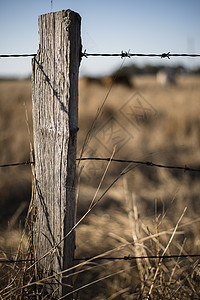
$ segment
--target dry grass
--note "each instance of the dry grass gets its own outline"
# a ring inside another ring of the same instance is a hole
[[[0,136],[0,164],[24,161],[29,160],[29,141],[26,124],[26,120],[24,103],[27,104],[30,123],[31,127],[31,81],[0,81],[0,129],[1,127]],[[29,168],[25,167],[13,168],[0,169],[0,203],[1,215],[0,222],[1,226],[5,226],[7,222],[9,222],[12,217],[21,204],[19,203],[26,201],[27,203],[30,201],[31,189],[31,172]]]
[[[76,258],[91,257],[101,255],[97,260],[81,263],[76,269],[77,273],[74,277],[75,299],[199,299],[200,295],[199,283],[200,279],[198,258],[150,259],[124,260],[104,260],[102,256],[111,257],[138,256],[147,256],[196,253],[200,255],[199,208],[199,173],[173,171],[145,166],[128,166],[129,172],[123,176],[118,176],[128,165],[120,163],[112,163],[106,172],[103,182],[99,185],[107,165],[106,162],[87,161],[80,163],[78,170],[80,174],[77,219],[81,218],[87,211],[95,194],[97,203],[87,215],[76,229]],[[199,141],[200,120],[199,113],[200,77],[181,76],[176,86],[165,88],[158,86],[154,77],[134,77],[134,90],[119,85],[113,87],[93,130],[83,156],[110,157],[116,145],[115,158],[147,160],[159,163],[188,166],[200,168]],[[29,156],[29,144],[23,103],[26,99],[29,115],[31,121],[31,87],[29,81],[18,81],[16,82],[0,82],[1,128],[1,163],[27,160]],[[2,179],[0,185],[1,198],[0,206],[5,212],[1,222],[4,226],[10,219],[9,235],[7,229],[1,232],[1,257],[15,258],[19,242],[20,231],[12,230],[20,220],[20,216],[25,207],[20,209],[21,201],[28,201],[31,188],[31,172],[28,166],[0,170]],[[92,123],[97,110],[104,99],[108,88],[95,84],[86,85],[80,80],[78,155],[80,155],[84,139]],[[34,282],[37,278],[37,273],[25,275],[26,265],[14,266],[1,264],[1,287],[5,287],[13,280],[12,287]],[[30,250],[30,239],[25,236],[20,257],[27,257]],[[30,289],[24,288],[20,299],[32,298],[37,299],[35,295],[30,296]],[[112,183],[114,184],[101,200],[101,196]],[[141,110],[142,105],[148,110]]]

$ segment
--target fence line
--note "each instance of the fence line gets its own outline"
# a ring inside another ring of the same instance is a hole
[[[165,52],[160,54],[150,53],[133,53],[121,51],[121,53],[87,53],[85,49],[84,52],[81,52],[81,57],[83,57],[87,58],[92,56],[95,57],[119,57],[123,58],[128,57],[128,58],[135,57],[155,57],[166,58],[170,59],[170,57],[192,57],[190,58],[200,57],[200,54],[179,53],[175,53]],[[2,54],[1,56],[0,54],[0,58],[7,58],[16,57],[14,58],[23,57],[33,57],[37,55],[38,54]]]
[[[168,169],[183,170],[184,172],[188,171],[195,172],[200,172],[200,169],[192,168],[191,168],[186,165],[184,167],[182,166],[176,166],[159,164],[149,161],[143,161],[131,160],[115,159],[107,158],[89,157],[85,157],[81,158],[76,158],[77,161],[85,161],[89,160],[102,161],[110,161],[122,163],[131,163],[149,166],[150,167],[164,168]],[[24,162],[14,163],[8,164],[4,164],[0,165],[0,168],[6,167],[10,167],[26,165],[34,164],[34,162],[32,161],[28,161]]]
[[[101,260],[128,260],[145,259],[164,259],[183,258],[189,258],[200,257],[200,254],[186,254],[184,255],[171,255],[157,256],[159,255],[151,256],[131,256],[131,255],[120,257],[99,257],[95,258],[96,256],[93,257],[77,258],[72,259],[75,261],[81,261],[94,260],[92,261]],[[18,260],[0,259],[0,263],[14,263],[29,262],[33,262],[36,260],[32,259],[20,259]]]
[[[130,53],[130,49],[128,52],[121,51],[121,53],[89,53],[88,54],[86,50],[78,52],[81,58],[84,57],[86,58],[91,57],[119,57],[124,58],[139,57],[154,57],[165,58],[169,59],[172,57],[188,57],[193,58],[200,57],[200,54],[173,53],[168,52],[159,54],[147,53],[148,54],[142,53]],[[81,158],[78,158],[75,160],[80,161],[94,160],[97,161],[110,161],[124,163],[144,165],[151,167],[161,168],[172,169],[195,172],[200,172],[200,169],[192,168],[188,167],[187,165],[183,166],[178,166],[158,164],[150,161],[125,160],[121,159],[115,159],[95,157],[85,157]],[[83,260],[85,261],[89,260],[91,261],[102,260],[121,260],[128,261],[140,259],[160,259],[158,260],[178,258],[200,257],[200,254],[186,254],[184,255],[167,255],[161,256],[157,255],[153,256],[131,256],[131,255],[119,257],[100,257],[94,258],[96,257],[76,258],[72,260],[77,261]],[[0,58],[9,58],[14,57],[12,58],[27,57],[34,57],[38,54],[1,54]],[[20,259],[18,260],[0,259],[0,263],[14,263],[33,262],[38,263],[33,259]],[[26,161],[24,162],[19,162],[8,164],[4,164],[0,165],[0,168],[6,167],[10,167],[26,165],[34,164],[34,161]],[[65,235],[64,240],[68,235]],[[41,258],[47,257],[46,255]],[[60,244],[59,242],[56,247]],[[46,79],[48,78],[46,75]],[[47,254],[51,252],[49,251]]]

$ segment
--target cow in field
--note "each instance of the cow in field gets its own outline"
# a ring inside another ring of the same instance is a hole
[[[84,76],[80,78],[80,79],[84,86],[88,86],[93,84],[97,85],[101,85],[99,86],[103,85],[102,80],[102,78],[100,77],[96,77]]]
[[[80,79],[83,85],[86,87],[90,85],[96,85],[109,87],[112,85],[121,85],[129,88],[133,88],[134,86],[131,76],[124,74],[110,74],[112,75],[101,77],[94,77],[84,76]]]
[[[103,84],[108,87],[112,85],[121,85],[129,88],[133,88],[134,87],[133,80],[131,76],[127,74],[119,74],[115,73],[108,76],[103,77],[102,80]]]

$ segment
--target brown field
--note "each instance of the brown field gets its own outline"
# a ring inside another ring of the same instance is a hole
[[[76,258],[81,258],[102,255],[107,251],[105,257],[143,256],[193,254],[200,254],[200,229],[199,225],[200,173],[175,169],[157,168],[145,165],[111,162],[102,183],[101,179],[109,162],[98,161],[82,161],[77,168],[77,220],[86,212],[97,191],[95,199],[98,203],[76,230]],[[111,157],[113,150],[115,159],[146,161],[167,165],[188,167],[200,169],[200,77],[182,75],[178,79],[176,85],[164,88],[158,85],[153,76],[133,77],[133,87],[114,84],[108,95],[109,87],[94,81],[86,84],[85,80],[80,79],[79,90],[79,125],[77,158],[81,153],[85,138],[97,114],[96,120],[84,147],[83,157]],[[76,293],[76,299],[146,299],[149,292],[151,299],[200,299],[200,280],[199,257],[165,259],[159,264],[158,259],[112,260],[99,259],[77,269],[80,273],[74,277],[74,285],[76,289],[88,285]],[[0,81],[0,164],[25,161],[29,160],[29,139],[33,139],[28,133],[24,102],[28,112],[28,122],[31,131],[31,81]],[[10,259],[15,257],[31,193],[31,171],[29,166],[0,168],[0,222],[1,226],[0,239],[0,258]],[[20,269],[0,263],[0,287],[4,288],[9,284]],[[98,112],[107,94],[108,96],[102,110]],[[24,254],[28,242],[24,239]],[[18,299],[28,299],[27,289],[26,296]],[[105,195],[100,199],[106,190]]]

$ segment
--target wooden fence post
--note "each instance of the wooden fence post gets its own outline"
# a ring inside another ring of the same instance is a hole
[[[74,225],[75,207],[75,182],[76,160],[76,135],[78,128],[78,76],[81,52],[80,24],[81,20],[80,16],[76,13],[69,10],[59,11],[59,12],[46,14],[39,17],[39,49],[32,62],[32,93],[33,115],[33,129],[35,161],[35,226],[34,239],[36,254],[39,261],[37,265],[40,274],[43,278],[60,272],[72,266],[75,244],[75,236],[74,232],[62,242],[47,257],[41,258],[50,250],[59,243]],[[62,275],[50,279],[47,285],[48,286],[47,293],[52,294],[55,298],[59,297],[69,289],[62,289],[63,284]],[[71,279],[65,282],[71,285]]]

